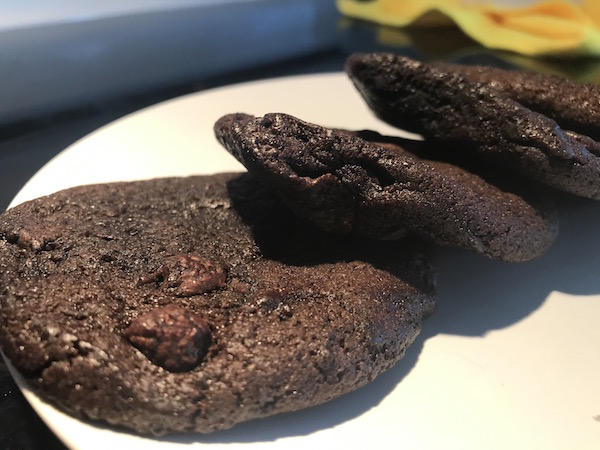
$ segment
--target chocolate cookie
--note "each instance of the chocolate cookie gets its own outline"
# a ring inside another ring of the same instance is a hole
[[[38,393],[75,416],[97,420],[145,433],[161,434],[178,431],[209,432],[230,427],[238,422],[322,403],[364,385],[399,360],[420,330],[421,320],[433,310],[433,271],[424,246],[413,239],[389,244],[327,235],[294,218],[271,193],[247,174],[223,174],[214,176],[167,179],[77,187],[20,205],[0,215],[0,345],[7,356]]]
[[[375,114],[392,125],[418,133],[445,146],[453,151],[464,152],[473,157],[483,158],[507,169],[567,192],[600,200],[600,145],[587,136],[564,130],[551,118],[528,108],[486,83],[471,82],[465,76],[407,58],[388,54],[355,54],[347,60],[346,71]]]
[[[215,125],[215,132],[221,143],[257,177],[277,190],[284,201],[298,214],[328,231],[384,239],[394,238],[409,230],[435,243],[463,248],[507,261],[523,261],[537,257],[547,250],[556,237],[557,225],[553,210],[537,209],[519,196],[499,189],[473,174],[450,164],[424,161],[398,147],[368,142],[348,132],[324,128],[284,114],[268,114],[258,119],[241,113],[223,116]]]
[[[600,103],[594,100],[600,98],[600,85],[592,83],[579,83],[558,75],[538,73],[518,70],[509,70],[486,66],[473,66],[440,62],[436,62],[431,65],[445,72],[452,72],[460,75],[470,82],[484,84],[502,93],[526,107],[537,112],[545,115],[556,121],[563,129],[570,130],[586,135],[596,140],[600,139]]]

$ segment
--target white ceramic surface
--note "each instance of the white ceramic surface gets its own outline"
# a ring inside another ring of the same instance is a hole
[[[402,361],[365,388],[319,407],[240,425],[215,435],[179,435],[158,439],[142,437],[71,419],[38,398],[17,375],[18,384],[38,413],[67,445],[74,449],[114,448],[141,449],[199,448],[236,450],[329,448],[336,449],[600,449],[600,233],[600,203],[569,198],[560,202],[561,234],[554,247],[541,259],[522,264],[507,264],[459,251],[439,251],[438,310],[424,325],[422,333]],[[87,183],[243,170],[215,141],[211,126],[223,113],[246,112],[261,115],[268,112],[286,112],[320,124],[351,129],[371,128],[389,134],[400,134],[374,118],[342,73],[268,80],[213,90],[172,100],[125,117],[89,135],[60,154],[31,179],[13,201],[12,205],[69,186]]]

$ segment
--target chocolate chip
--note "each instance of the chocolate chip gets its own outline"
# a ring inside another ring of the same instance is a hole
[[[57,245],[56,241],[60,235],[60,233],[55,227],[48,227],[45,229],[41,225],[38,227],[34,227],[20,230],[17,235],[16,243],[20,248],[37,252],[44,250],[51,250],[55,249]]]
[[[230,282],[230,287],[232,291],[237,293],[244,294],[248,293],[250,287],[248,283],[242,281],[237,278],[233,278]]]
[[[283,304],[279,309],[279,319],[283,321],[288,319],[292,317],[293,315],[293,311],[289,304]]]
[[[177,296],[185,297],[202,294],[225,286],[227,275],[227,267],[224,265],[209,259],[203,258],[193,255],[180,254],[174,256],[168,257],[160,268],[152,274],[139,280],[138,284],[144,284],[154,282],[158,282],[162,284],[165,289],[172,289]]]
[[[183,307],[171,304],[163,307],[158,307],[134,320],[125,331],[126,338],[149,359],[155,364],[173,372],[178,372],[190,370],[198,365],[207,353],[211,340],[211,332],[208,322],[201,316]]]
[[[291,318],[293,315],[293,310],[287,302],[288,296],[285,291],[281,290],[277,291],[271,291],[263,292],[257,295],[255,301],[259,311],[264,314],[269,314],[274,312],[278,313],[280,320],[285,320]]]
[[[278,291],[269,291],[258,294],[256,298],[256,303],[260,310],[265,313],[269,313],[277,309],[284,299],[283,293]]]

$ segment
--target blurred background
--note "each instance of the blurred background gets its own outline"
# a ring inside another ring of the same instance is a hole
[[[26,0],[0,3],[0,210],[4,210],[24,181],[57,152],[96,128],[134,110],[173,97],[231,83],[294,74],[342,70],[345,57],[355,51],[393,51],[424,59],[446,59],[460,62],[523,67],[534,70],[561,73],[584,82],[597,79],[599,47],[594,19],[597,9],[592,2],[572,1],[452,0],[405,1],[301,0],[106,0],[99,2]]]
[[[598,79],[600,43],[596,26],[600,1],[451,1],[251,0],[106,0],[94,2],[71,0],[24,0],[0,2],[0,210],[4,210],[29,177],[60,151],[97,128],[134,111],[171,98],[232,83],[297,74],[342,71],[345,58],[353,52],[390,51],[424,60],[441,59],[472,64],[485,64],[561,74],[576,80],[594,82]],[[32,412],[16,388],[4,366],[0,362],[0,449],[64,448]]]

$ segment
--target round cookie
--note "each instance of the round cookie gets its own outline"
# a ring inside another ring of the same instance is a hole
[[[273,113],[257,118],[242,114],[224,115],[215,125],[215,132],[220,142],[256,176],[273,187],[296,213],[328,231],[384,239],[395,238],[408,230],[436,244],[459,247],[511,262],[525,261],[540,256],[549,248],[557,235],[557,220],[553,209],[536,208],[519,196],[499,189],[473,174],[451,164],[425,161],[396,146],[369,142],[349,132],[324,128],[284,114]]]
[[[529,109],[487,83],[470,82],[466,76],[404,57],[383,53],[370,54],[356,54],[349,57],[346,63],[346,71],[368,105],[379,118],[397,127],[419,133],[450,151],[465,154],[473,158],[481,158],[509,171],[575,195],[600,200],[600,145],[587,136],[564,130],[550,117]]]
[[[75,416],[107,422],[143,433],[161,434],[178,431],[209,432],[230,427],[238,422],[322,403],[364,385],[399,360],[420,330],[421,320],[433,311],[433,271],[424,247],[414,239],[390,244],[331,236],[316,230],[292,216],[271,193],[247,174],[224,174],[211,176],[167,179],[85,186],[66,190],[14,207],[0,217],[0,344],[6,356],[40,394]]]

